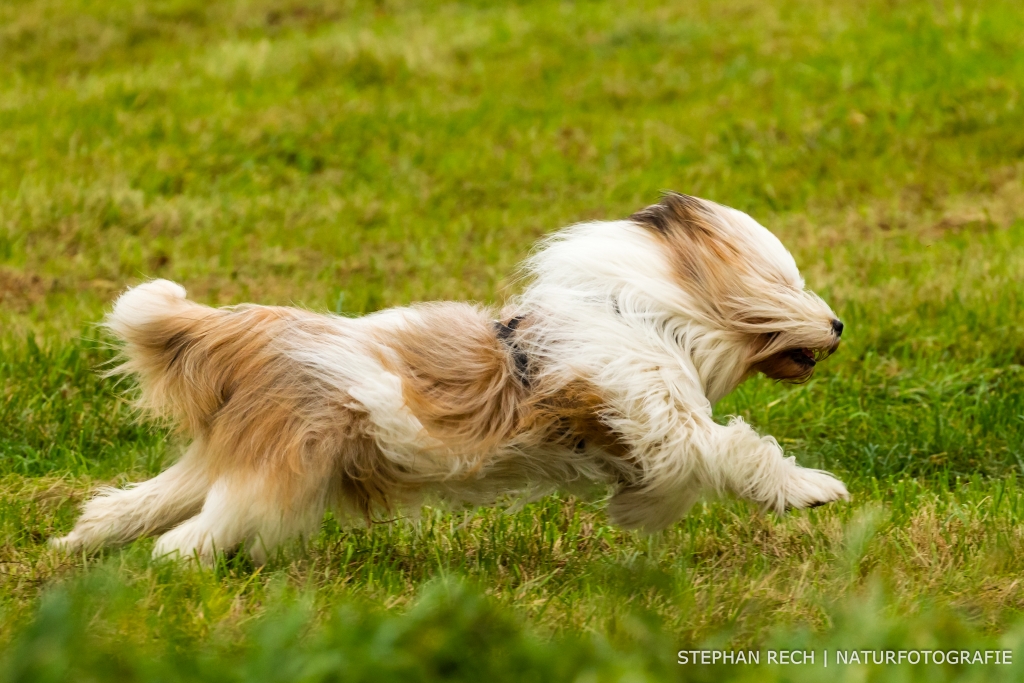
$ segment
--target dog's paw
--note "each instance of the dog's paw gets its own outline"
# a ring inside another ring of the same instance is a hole
[[[829,473],[821,470],[795,467],[786,482],[784,508],[788,510],[816,507],[839,500],[849,500],[850,496],[844,484]]]
[[[52,537],[46,542],[49,548],[68,554],[76,553],[82,550],[85,545],[82,538],[77,534],[73,532],[61,537]]]
[[[197,562],[203,566],[211,566],[216,556],[216,548],[212,535],[202,525],[199,519],[193,518],[165,533],[157,539],[152,554],[154,560],[176,561],[186,564]]]

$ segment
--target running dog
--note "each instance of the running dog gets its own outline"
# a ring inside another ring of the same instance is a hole
[[[814,506],[849,497],[843,484],[825,471],[800,467],[771,436],[760,436],[738,417],[723,425],[712,418],[712,405],[756,371],[781,381],[804,382],[838,346],[844,326],[826,303],[807,290],[791,255],[774,235],[743,212],[673,192],[625,220],[576,224],[545,239],[525,264],[526,288],[499,313],[468,303],[429,303],[352,318],[253,304],[214,309],[188,301],[183,287],[163,279],[128,289],[117,301],[105,325],[123,344],[123,364],[115,371],[137,377],[140,407],[173,423],[191,443],[179,461],[154,479],[120,489],[106,488],[88,502],[72,532],[52,544],[69,551],[89,551],[158,533],[154,554],[210,562],[218,550],[246,549],[257,563],[286,540],[315,533],[327,508],[346,518],[369,519],[433,499],[460,505],[485,505],[504,495],[537,496],[552,490],[610,486],[609,518],[621,527],[655,531],[677,521],[702,494],[731,493],[774,512]]]

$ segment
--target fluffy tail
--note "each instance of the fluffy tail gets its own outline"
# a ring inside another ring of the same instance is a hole
[[[166,280],[154,280],[130,289],[119,298],[104,325],[123,342],[123,363],[110,374],[136,374],[140,388],[139,406],[159,416],[169,418],[191,436],[199,436],[229,396],[232,385],[244,370],[245,359],[266,346],[266,335],[259,334],[262,329],[256,307],[214,309],[187,300],[184,287]]]

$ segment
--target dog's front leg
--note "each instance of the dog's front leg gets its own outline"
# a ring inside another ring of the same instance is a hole
[[[617,420],[616,430],[630,443],[634,460],[640,465],[636,479],[621,487],[609,503],[609,513],[614,522],[624,527],[654,531],[672,524],[704,493],[730,493],[780,513],[788,509],[811,507],[850,497],[844,485],[827,472],[798,466],[793,457],[785,457],[775,438],[759,435],[738,417],[723,426],[713,421],[709,410],[686,412],[667,396],[664,401],[645,401],[640,405],[656,407],[656,411],[645,411],[635,419]]]
[[[849,497],[846,487],[830,473],[797,465],[794,457],[785,457],[777,441],[772,436],[760,436],[740,418],[734,418],[727,426],[715,425],[713,447],[705,455],[708,486],[719,491],[726,491],[779,513],[789,509],[813,507]]]

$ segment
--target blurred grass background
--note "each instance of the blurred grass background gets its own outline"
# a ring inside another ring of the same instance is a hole
[[[10,680],[275,680],[483,680],[816,679],[821,669],[679,668],[674,652],[691,647],[1012,647],[1021,643],[1024,445],[1024,324],[1020,315],[1024,269],[1024,10],[1015,2],[876,1],[403,3],[300,0],[8,0],[0,9],[0,674]],[[515,265],[539,236],[570,222],[627,216],[666,188],[703,196],[747,211],[783,238],[809,281],[848,323],[843,348],[800,388],[754,379],[717,406],[718,415],[741,414],[806,464],[831,468],[849,481],[855,502],[775,519],[735,502],[706,503],[666,534],[647,539],[610,528],[599,504],[557,496],[515,513],[425,511],[422,520],[348,531],[327,520],[318,538],[258,570],[239,557],[203,573],[149,563],[149,540],[94,558],[63,558],[45,549],[45,538],[70,526],[77,507],[95,485],[150,477],[174,458],[179,448],[160,427],[134,422],[116,387],[95,372],[111,355],[94,326],[118,290],[149,277],[174,278],[204,303],[297,304],[351,315],[435,297],[497,302],[509,292]],[[827,672],[851,680],[1021,679],[1016,667],[850,667]]]

